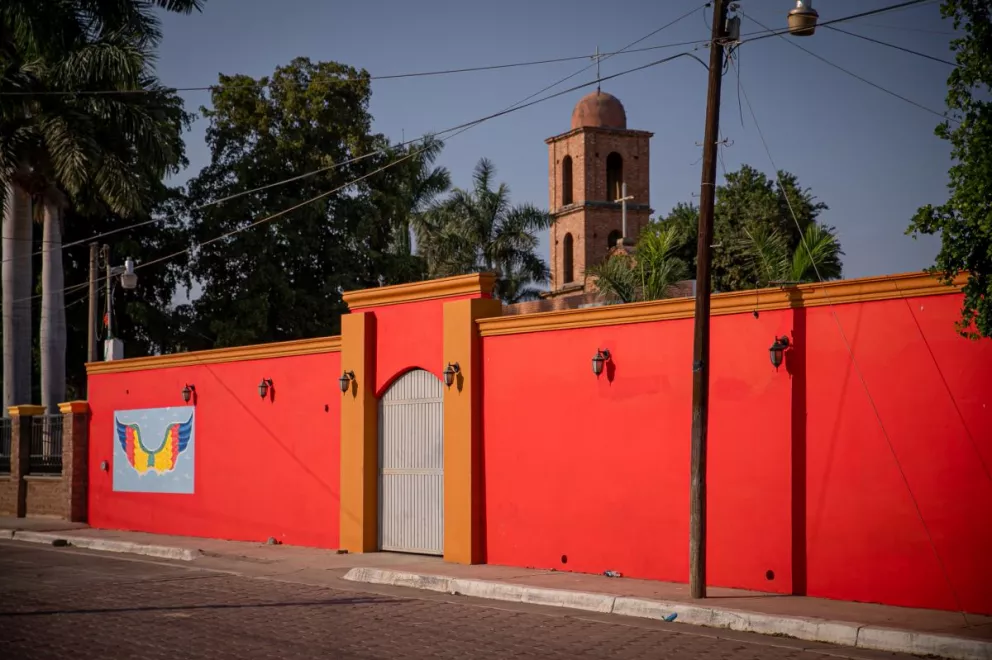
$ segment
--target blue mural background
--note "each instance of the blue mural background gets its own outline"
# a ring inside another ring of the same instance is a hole
[[[137,424],[143,444],[150,448],[157,448],[163,441],[167,428],[171,425],[192,420],[192,430],[186,449],[178,457],[174,470],[165,474],[150,472],[141,475],[129,464],[126,454],[117,437],[115,421],[113,435],[113,491],[118,492],[131,492],[185,494],[193,494],[196,443],[195,410],[193,406],[175,407],[114,411],[115,420],[125,425]]]

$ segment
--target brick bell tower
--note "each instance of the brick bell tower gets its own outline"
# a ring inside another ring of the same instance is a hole
[[[573,109],[570,131],[545,140],[549,147],[549,206],[555,222],[550,231],[551,288],[548,297],[556,298],[594,292],[593,280],[585,276],[586,268],[604,260],[622,237],[622,207],[620,202],[622,185],[626,182],[628,200],[627,206],[627,239],[635,240],[649,220],[652,211],[649,201],[649,142],[654,133],[628,129],[624,107],[616,97],[598,90],[581,99]]]

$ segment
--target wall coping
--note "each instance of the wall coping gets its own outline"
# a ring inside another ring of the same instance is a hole
[[[15,406],[8,407],[8,414],[12,417],[24,417],[42,415],[46,410],[44,406],[36,405],[19,405]]]
[[[59,404],[59,411],[63,414],[85,414],[89,412],[89,406],[87,401],[80,401],[75,401],[65,402]]]
[[[344,292],[342,297],[352,311],[374,307],[424,301],[459,296],[480,295],[491,296],[495,282],[495,275],[488,273],[473,273],[471,274],[425,281]]]
[[[929,273],[907,273],[785,287],[714,294],[711,299],[711,316],[719,316],[751,312],[816,307],[829,305],[958,293],[967,281],[968,276],[965,272],[957,276],[952,285],[947,285]],[[618,325],[677,319],[694,318],[695,298],[678,298],[626,304],[488,318],[477,321],[481,336],[494,336],[607,325]]]
[[[93,375],[222,363],[276,358],[335,352],[341,351],[341,342],[339,336],[328,337],[207,350],[93,363],[86,364],[87,375]]]

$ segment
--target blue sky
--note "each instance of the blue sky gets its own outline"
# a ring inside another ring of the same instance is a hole
[[[696,0],[542,0],[505,0],[498,4],[466,0],[363,0],[359,2],[304,0],[207,0],[203,13],[188,16],[166,15],[157,69],[163,84],[180,87],[211,85],[219,73],[264,76],[298,56],[343,62],[379,75],[566,57],[619,49],[703,3]],[[774,36],[740,47],[741,79],[778,168],[790,170],[830,208],[821,219],[837,227],[845,253],[845,276],[852,277],[918,270],[931,264],[940,242],[935,238],[912,239],[903,233],[917,206],[945,201],[950,148],[932,134],[939,118],[836,70]],[[706,84],[706,70],[686,57],[603,83],[603,88],[625,103],[629,127],[651,131],[651,205],[659,214],[698,195]],[[371,107],[376,129],[398,142],[494,113],[587,65],[579,61],[503,70],[374,82]],[[568,130],[572,106],[586,92],[578,91],[485,123],[449,140],[439,162],[451,170],[455,185],[469,186],[472,167],[482,155],[493,160],[516,201],[548,206],[546,138]],[[825,58],[922,105],[941,111],[950,67],[822,28],[815,36],[796,41]],[[938,2],[929,3],[840,25],[844,29],[950,60],[951,24],[940,18]],[[746,105],[738,109],[738,78],[732,69],[723,84],[722,133],[733,145],[723,150],[726,167],[732,171],[745,162],[771,174],[773,170]],[[749,16],[772,28],[784,28],[790,0],[744,0],[744,33],[762,29]],[[701,11],[643,42],[638,47],[708,38],[709,30]],[[815,2],[822,21],[893,4],[895,0],[835,0]],[[685,50],[679,48],[615,56],[602,64],[603,77]],[[190,167],[176,182],[182,182],[210,160],[201,120],[186,137]],[[183,93],[190,111],[210,101],[208,92]],[[595,79],[594,68],[561,87]],[[540,248],[547,259],[546,235]]]

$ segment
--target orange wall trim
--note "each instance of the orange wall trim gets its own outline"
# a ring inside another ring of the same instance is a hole
[[[376,307],[462,296],[482,295],[487,297],[491,295],[496,277],[490,273],[474,273],[474,274],[406,284],[359,290],[344,293],[342,297],[352,311]]]
[[[25,417],[41,415],[45,413],[45,407],[38,405],[20,405],[16,406],[12,406],[8,408],[8,414],[12,417],[19,417],[23,416]]]
[[[86,365],[87,374],[93,375],[178,367],[288,357],[341,351],[341,340],[339,336],[328,337],[207,350],[111,361],[90,363]]]
[[[70,401],[70,402],[59,403],[59,411],[63,414],[87,414],[89,411],[89,406],[87,401]]]
[[[786,287],[713,294],[710,313],[715,316],[796,308],[810,308],[830,305],[959,293],[967,281],[967,274],[960,274],[951,286],[926,273],[901,274]],[[694,314],[695,302],[691,297],[654,301],[484,319],[478,321],[481,336],[495,336],[578,328],[692,318]]]

